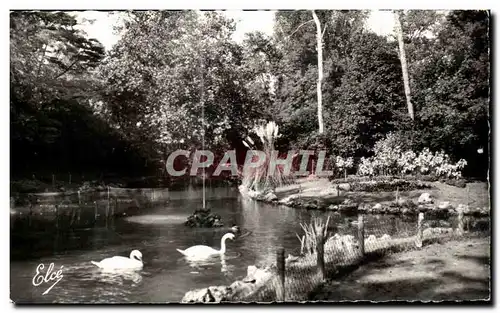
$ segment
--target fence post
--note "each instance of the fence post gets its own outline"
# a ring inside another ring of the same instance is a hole
[[[110,202],[110,188],[108,185],[107,196],[108,200],[106,214],[106,218],[107,220],[109,216]]]
[[[55,205],[56,213],[56,227],[58,230],[59,226],[58,224],[59,214],[59,209],[57,204]]]
[[[318,237],[316,249],[317,253],[317,269],[320,274],[322,280],[323,278],[323,281],[326,277],[325,265],[324,258],[324,249],[325,239],[323,235],[323,231],[322,229],[321,234],[317,234]]]
[[[29,211],[30,209],[28,218],[29,220],[29,225],[31,228],[32,222],[33,208],[33,204],[31,203],[30,202]]]
[[[395,216],[391,216],[391,234],[389,235],[393,235],[392,236],[397,233],[397,223],[396,218]]]
[[[285,299],[285,266],[284,247],[279,247],[276,252],[277,268],[279,278],[278,287],[276,291],[277,301],[279,301],[283,302]]]
[[[361,257],[363,258],[365,253],[364,233],[364,226],[363,215],[359,215],[358,218],[358,240]]]
[[[94,221],[95,223],[97,219],[98,209],[97,201],[94,201],[95,206],[94,215]]]
[[[69,185],[71,185],[71,173],[69,173]]]
[[[81,204],[81,196],[80,191],[79,189],[77,193],[78,195],[78,202],[80,206]]]
[[[55,176],[56,175],[52,174],[52,186],[55,190]]]
[[[460,237],[461,236],[464,234],[464,214],[462,209],[460,209],[458,213],[458,226],[457,233]]]
[[[423,237],[423,231],[422,226],[424,218],[424,213],[422,212],[420,212],[418,216],[417,229],[416,243],[416,247],[421,248],[423,245],[423,241],[422,243]]]

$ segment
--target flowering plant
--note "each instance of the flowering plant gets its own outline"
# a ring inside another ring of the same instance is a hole
[[[367,158],[362,157],[358,165],[358,174],[364,176],[382,175],[399,173],[402,174],[431,174],[439,177],[454,178],[460,178],[462,169],[467,165],[467,161],[463,159],[454,164],[450,161],[450,157],[442,151],[434,153],[428,148],[424,148],[419,154],[409,150],[403,152],[400,145],[390,136],[394,135],[389,134],[386,139],[381,140],[376,143],[374,147],[374,156]]]

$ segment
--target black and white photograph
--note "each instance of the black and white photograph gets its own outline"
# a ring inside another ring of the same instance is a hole
[[[455,302],[492,303],[491,139],[492,135],[492,12],[488,10],[430,9],[294,9],[225,10],[215,9],[32,10],[9,9],[9,140],[8,144],[10,213],[9,250],[9,299],[16,306],[26,304],[336,303],[414,303]]]

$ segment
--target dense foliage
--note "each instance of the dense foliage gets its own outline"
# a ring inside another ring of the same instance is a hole
[[[104,48],[97,40],[87,38],[84,33],[75,29],[76,21],[74,17],[66,13],[34,12],[12,12],[10,22],[10,60],[10,108],[11,172],[14,177],[50,176],[50,173],[64,173],[73,172],[73,178],[80,177],[82,172],[101,173],[104,167],[113,173],[133,165],[130,175],[142,161],[130,148],[130,143],[124,140],[100,117],[94,113],[88,103],[99,100],[101,84],[96,77],[96,69],[104,59]]]
[[[10,110],[12,175],[31,178],[33,173],[78,172],[112,173],[129,176],[148,175],[164,175],[164,162],[169,152],[179,148],[191,150],[204,146],[222,154],[228,148],[237,149],[238,162],[243,162],[246,151],[243,141],[255,126],[264,121],[276,121],[282,135],[274,145],[282,151],[293,148],[328,149],[343,174],[353,166],[350,157],[365,158],[360,163],[368,169],[368,158],[386,153],[384,166],[408,173],[426,166],[421,164],[433,150],[432,159],[444,159],[432,169],[439,175],[452,177],[461,166],[467,175],[484,176],[489,166],[489,86],[490,68],[489,13],[485,11],[453,11],[445,13],[430,11],[401,11],[401,18],[415,114],[414,122],[408,117],[397,43],[393,38],[378,35],[368,29],[366,23],[369,11],[315,11],[323,28],[324,78],[322,84],[325,133],[318,136],[316,87],[317,69],[316,30],[310,11],[284,11],[276,13],[274,35],[268,36],[259,32],[249,33],[240,44],[232,39],[235,28],[233,21],[216,12],[164,11],[126,13],[119,42],[106,54],[102,45],[76,28],[76,17],[67,12],[11,12]],[[390,133],[400,150],[384,151],[379,143]],[[408,151],[424,151],[421,157]],[[485,152],[478,156],[479,147]]]

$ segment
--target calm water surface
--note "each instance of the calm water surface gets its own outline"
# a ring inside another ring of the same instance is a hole
[[[223,261],[219,258],[200,264],[189,264],[175,248],[184,249],[193,245],[204,244],[220,249],[220,239],[228,229],[193,229],[183,225],[188,215],[201,206],[201,199],[175,200],[166,205],[149,209],[139,216],[114,219],[107,224],[61,233],[50,227],[28,235],[26,231],[11,238],[11,299],[16,302],[101,303],[128,303],[132,302],[151,303],[179,302],[187,291],[212,285],[225,285],[245,276],[248,265],[274,263],[276,247],[283,246],[287,253],[297,254],[301,247],[295,233],[302,233],[300,223],[307,223],[313,214],[320,215],[324,213],[274,206],[241,198],[235,189],[212,189],[212,193],[226,196],[207,201],[207,206],[222,216],[222,220],[228,227],[235,223],[242,228],[242,234],[233,241],[227,240],[227,254]],[[142,271],[125,274],[106,274],[89,262],[117,255],[128,256],[134,248],[142,252],[145,265]],[[404,220],[388,217],[366,217],[366,236],[373,234],[380,236],[385,233],[395,236],[407,236],[415,232],[416,220]],[[33,286],[32,281],[36,268],[41,263],[45,264],[45,269],[53,262],[57,271],[62,266],[63,279],[47,294],[41,295],[52,283],[43,284],[37,287]],[[357,218],[332,215],[332,231],[345,234],[356,234],[357,228],[352,222]],[[186,192],[186,198],[191,198]]]

